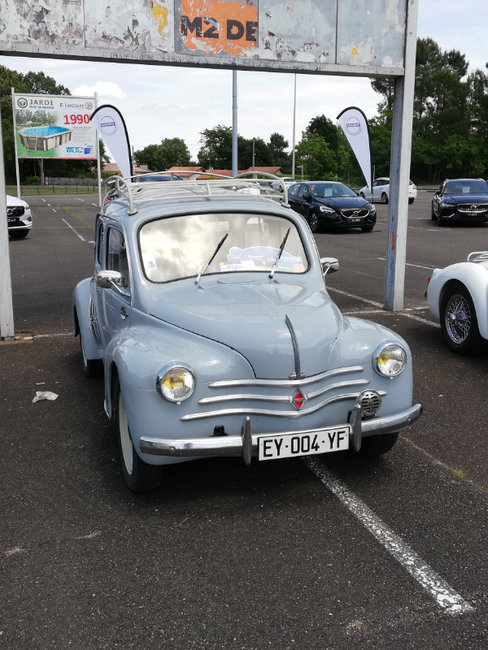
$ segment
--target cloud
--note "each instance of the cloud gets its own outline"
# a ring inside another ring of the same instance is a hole
[[[72,89],[71,92],[73,96],[93,96],[96,92],[99,102],[103,102],[115,99],[125,99],[127,96],[120,86],[116,83],[109,81],[98,81],[92,85],[82,84]]]

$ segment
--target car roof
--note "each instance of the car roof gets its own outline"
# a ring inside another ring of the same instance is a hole
[[[157,217],[183,214],[192,211],[205,212],[218,206],[218,210],[269,212],[282,215],[290,212],[288,202],[287,190],[280,178],[261,172],[250,173],[246,172],[235,177],[217,177],[209,173],[210,179],[191,179],[180,181],[133,183],[131,178],[126,179],[116,176],[107,179],[108,191],[102,203],[102,214],[113,219],[119,219],[127,216],[137,222]],[[274,181],[280,181],[279,185],[282,190],[277,190]]]

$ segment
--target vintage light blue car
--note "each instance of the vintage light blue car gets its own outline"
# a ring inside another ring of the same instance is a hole
[[[88,375],[104,372],[105,410],[117,429],[123,475],[131,491],[146,491],[159,485],[163,465],[212,456],[240,456],[247,463],[351,449],[365,455],[379,455],[391,450],[399,432],[416,420],[422,411],[420,403],[412,405],[412,359],[407,343],[392,331],[369,321],[343,316],[327,292],[324,277],[339,267],[336,258],[321,259],[307,222],[287,205],[287,187],[276,190],[277,178],[243,177],[142,184],[114,177],[96,222],[94,275],[76,285],[73,304],[74,330],[80,337],[84,372]]]

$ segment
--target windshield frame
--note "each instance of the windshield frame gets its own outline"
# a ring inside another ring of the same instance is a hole
[[[223,247],[229,254],[232,248],[236,250],[235,254],[244,253],[243,259],[235,263],[249,263],[247,268],[230,268],[233,264],[227,255],[229,268],[223,268],[221,260],[217,271],[217,261],[213,264],[207,264],[218,243],[209,244],[204,250],[198,252],[203,256],[201,265],[198,260],[191,272],[157,279],[154,269],[149,269],[150,263],[150,254],[143,252],[143,230],[153,224],[167,222],[171,220],[179,221],[190,218],[201,219],[201,218],[216,219],[223,223],[227,217],[240,218],[248,222],[252,219],[264,219],[262,223],[256,223],[257,227],[275,225],[284,232],[289,228],[293,234],[289,248],[293,251],[293,246],[297,248],[299,255],[292,255],[285,245],[276,265],[275,271],[280,277],[302,275],[308,273],[312,267],[309,244],[304,237],[301,229],[296,221],[284,215],[262,212],[240,210],[235,212],[213,210],[209,213],[191,212],[176,215],[161,216],[146,221],[139,226],[137,234],[137,246],[142,272],[145,278],[153,284],[159,285],[192,278],[199,279],[211,275],[221,277],[231,274],[248,273],[255,274],[265,277],[269,275],[280,249],[283,238],[282,234],[273,246],[266,244],[238,247],[233,238],[229,242],[229,248]],[[262,249],[270,263],[266,266],[251,268],[251,263],[244,255],[254,248]],[[190,242],[181,235],[177,243],[183,253],[185,248],[184,243]],[[298,270],[285,270],[293,264]],[[175,245],[175,238],[169,242]]]

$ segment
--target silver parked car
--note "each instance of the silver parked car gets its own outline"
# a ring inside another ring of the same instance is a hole
[[[261,180],[244,177],[157,183],[132,183],[117,176],[96,220],[94,273],[75,287],[73,304],[74,330],[80,337],[83,368],[88,376],[103,370],[106,413],[117,429],[123,475],[132,491],[145,491],[158,486],[163,465],[212,456],[239,456],[247,463],[348,450],[366,455],[379,455],[391,450],[400,431],[420,417],[421,405],[412,403],[412,357],[406,342],[395,333],[375,323],[342,315],[326,291],[325,276],[339,268],[336,258],[319,258],[313,234],[304,218],[288,207],[286,186],[274,192],[268,176]]]

